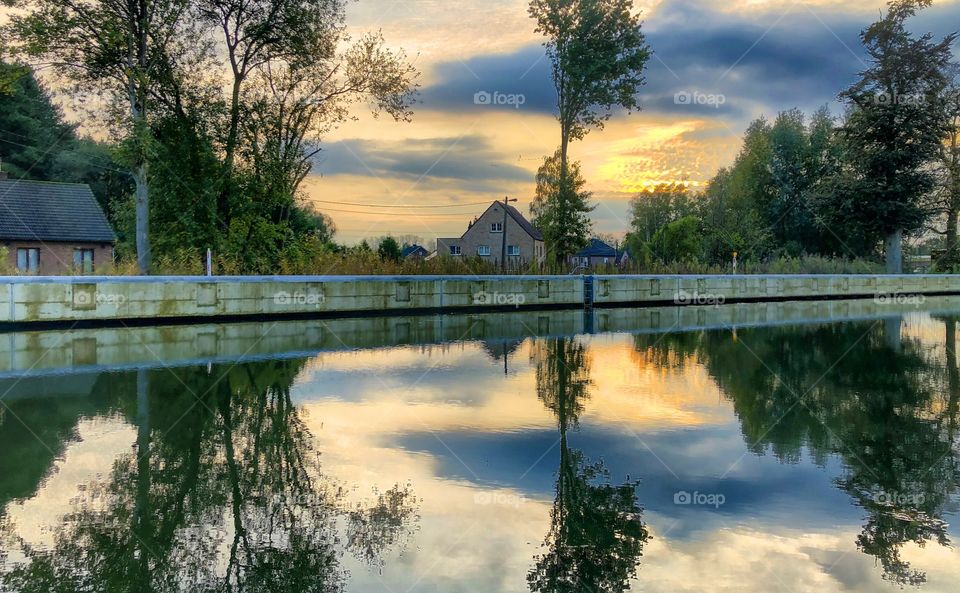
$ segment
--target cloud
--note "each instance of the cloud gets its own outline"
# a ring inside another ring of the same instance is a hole
[[[436,65],[432,78],[439,82],[424,89],[422,97],[424,109],[458,112],[480,112],[496,109],[526,113],[552,113],[556,103],[555,93],[550,78],[550,65],[543,47],[538,44],[532,44],[510,53],[500,53],[477,56],[464,60],[445,61]],[[522,96],[522,105],[503,103],[496,105],[476,101],[476,93]]]
[[[753,19],[741,12],[720,11],[701,0],[681,0],[663,5],[644,26],[649,43],[655,54],[648,64],[647,84],[640,92],[645,111],[742,120],[795,107],[810,111],[835,100],[838,93],[854,81],[867,62],[858,36],[874,17],[819,7],[789,5],[785,11],[768,10]],[[424,89],[423,108],[465,113],[483,109],[514,109],[508,105],[495,107],[474,104],[474,94],[480,91],[520,94],[526,101],[519,109],[524,112],[554,113],[555,95],[550,79],[550,66],[542,46],[533,43],[511,53],[497,53],[437,64],[433,78],[439,82]],[[925,11],[912,22],[917,33],[932,30],[939,35],[948,33],[947,24],[960,18],[960,4],[947,4]]]
[[[401,141],[391,141],[363,139],[346,139],[330,146],[315,158],[314,173],[325,175],[356,175],[406,179],[413,181],[424,179],[460,181],[463,189],[479,192],[495,191],[502,187],[502,182],[530,181],[531,173],[510,161],[510,156],[496,150],[485,136],[469,135],[461,137],[414,138]]]

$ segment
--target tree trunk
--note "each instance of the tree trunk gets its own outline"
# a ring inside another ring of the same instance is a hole
[[[886,270],[889,274],[903,274],[902,247],[903,231],[899,229],[889,235],[885,241],[885,248]]]
[[[946,267],[946,271],[951,271],[958,260],[958,255],[957,251],[958,247],[958,216],[960,216],[960,203],[957,203],[960,195],[951,195],[949,198],[950,202],[947,211],[945,246],[945,252],[943,256],[943,262]]]
[[[150,582],[149,563],[152,552],[147,542],[152,540],[150,522],[153,515],[150,505],[150,493],[152,482],[150,462],[151,428],[149,394],[149,372],[141,369],[137,374],[136,382],[137,398],[137,410],[136,415],[137,423],[136,470],[136,492],[132,517],[132,531],[136,551],[139,555],[131,560],[136,567],[137,588],[146,586]]]
[[[222,185],[217,200],[217,214],[220,227],[225,231],[229,230],[230,218],[230,205],[233,188],[233,173],[237,143],[239,138],[240,108],[240,96],[243,79],[241,74],[235,71],[231,96],[230,117],[230,125],[225,147],[225,155],[221,177]]]
[[[149,191],[147,177],[147,163],[140,163],[133,175],[135,183],[136,235],[137,260],[140,273],[146,275],[151,273],[151,256],[149,234]]]
[[[899,352],[902,350],[902,332],[903,318],[899,316],[884,319],[884,338],[887,345],[892,351]]]

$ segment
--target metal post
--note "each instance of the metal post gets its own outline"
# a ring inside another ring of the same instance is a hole
[[[506,270],[507,226],[507,209],[510,202],[516,202],[518,199],[512,199],[506,196],[503,201],[504,203],[504,208],[502,228],[502,238],[501,261],[501,272],[505,274]]]

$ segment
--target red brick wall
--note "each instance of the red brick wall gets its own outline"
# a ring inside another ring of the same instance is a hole
[[[74,249],[94,249],[94,268],[98,270],[113,263],[113,246],[108,244],[92,243],[66,243],[15,241],[2,241],[0,245],[8,251],[6,263],[9,268],[15,270],[17,263],[17,248],[39,248],[40,266],[39,274],[48,275],[69,274],[72,270],[74,258]]]

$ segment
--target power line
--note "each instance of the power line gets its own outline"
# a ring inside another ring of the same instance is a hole
[[[329,212],[348,213],[364,215],[369,215],[385,217],[390,217],[398,215],[398,212],[376,212],[338,209],[330,208],[320,208],[321,212]],[[462,213],[451,213],[449,214],[416,214],[417,217],[441,218],[454,219],[458,219],[462,220],[468,214]]]
[[[424,208],[453,208],[485,204],[491,204],[489,200],[475,202],[471,202],[459,204],[435,205],[406,205],[370,204],[338,201],[318,200],[310,200],[314,202],[340,205],[353,206],[387,208],[415,208],[419,209]]]

